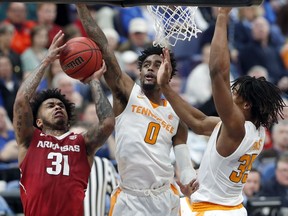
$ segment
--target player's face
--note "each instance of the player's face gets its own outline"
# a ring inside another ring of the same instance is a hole
[[[59,99],[54,98],[50,98],[50,99],[45,100],[41,105],[38,112],[38,121],[41,128],[41,125],[52,129],[56,129],[59,130],[67,128],[68,116],[66,111],[65,106]]]
[[[140,76],[140,79],[142,87],[147,90],[151,90],[155,88],[157,85],[157,73],[161,64],[161,57],[158,55],[154,54],[147,57],[144,61],[142,65]]]

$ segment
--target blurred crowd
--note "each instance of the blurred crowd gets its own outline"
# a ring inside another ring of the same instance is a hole
[[[36,3],[0,2],[0,184],[0,191],[6,191],[19,186],[18,182],[20,175],[17,163],[17,146],[12,125],[14,100],[19,86],[23,79],[37,67],[45,55],[54,35],[61,29],[65,34],[65,42],[74,37],[87,36],[77,16],[75,4]],[[288,0],[265,0],[261,6],[246,7],[233,9],[228,26],[228,33],[231,61],[231,80],[243,75],[248,75],[257,77],[263,76],[281,89],[283,96],[288,106]],[[213,102],[208,66],[211,40],[214,32],[217,8],[211,7],[202,7],[197,9],[195,20],[198,27],[202,32],[190,41],[178,41],[175,47],[170,47],[176,57],[178,73],[171,81],[171,85],[188,102],[208,115],[217,115]],[[94,18],[103,30],[111,47],[115,52],[123,72],[127,73],[137,82],[139,75],[137,64],[137,58],[143,49],[151,45],[155,36],[152,19],[145,6],[130,7],[126,8],[109,5],[94,5],[90,4],[89,8]],[[282,206],[288,207],[288,107],[284,112],[284,120],[279,118],[279,124],[267,129],[267,136],[262,154],[257,158],[249,175],[244,190],[245,204],[249,203],[249,199],[262,196],[280,197]],[[92,103],[90,92],[84,84],[67,76],[62,70],[59,61],[55,61],[46,73],[38,90],[49,88],[59,88],[68,99],[75,103],[77,110],[77,118],[73,126],[73,130],[77,131],[97,120],[95,107]],[[199,136],[189,130],[188,143],[192,160],[196,168],[198,167],[207,143],[207,137]],[[117,171],[117,165],[114,154],[115,148],[115,141],[112,134],[108,141],[95,155],[111,160]],[[111,94],[103,79],[102,83],[107,95]]]

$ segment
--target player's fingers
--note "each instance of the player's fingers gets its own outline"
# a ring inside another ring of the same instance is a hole
[[[64,34],[61,29],[60,31],[58,31],[56,35],[54,37],[52,41],[52,44],[54,44],[61,35],[65,35]]]
[[[176,182],[180,188],[183,188],[184,186],[178,179]]]

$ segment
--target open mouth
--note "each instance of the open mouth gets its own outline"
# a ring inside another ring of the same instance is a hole
[[[145,74],[145,78],[147,81],[151,81],[155,79],[155,76],[151,74],[147,74],[146,76]]]
[[[62,112],[58,111],[59,112],[56,112],[54,116],[57,117],[64,117],[64,114]]]

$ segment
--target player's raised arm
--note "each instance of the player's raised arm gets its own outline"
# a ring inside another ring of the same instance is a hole
[[[188,126],[195,133],[203,135],[210,135],[216,125],[220,120],[218,117],[209,117],[197,109],[192,106],[174,91],[169,84],[171,75],[171,64],[169,51],[166,47],[163,51],[163,56],[162,63],[159,69],[157,77],[157,81],[160,86],[163,93],[166,98],[170,103],[177,114]]]
[[[114,129],[115,122],[115,118],[113,112],[112,107],[105,94],[101,86],[100,79],[103,74],[106,70],[106,66],[104,60],[102,67],[97,71],[90,77],[89,85],[91,89],[92,96],[96,107],[96,112],[100,123],[97,122],[88,129],[87,133],[84,134],[84,137],[87,149],[87,152],[90,164],[92,165],[94,156],[97,149],[103,145]]]
[[[59,53],[65,46],[65,44],[61,46],[60,45],[63,39],[63,34],[60,30],[54,38],[46,56],[42,61],[40,65],[38,66],[34,72],[31,72],[21,85],[17,93],[14,105],[14,111],[13,126],[14,126],[17,143],[19,147],[19,165],[24,157],[21,152],[26,153],[21,150],[25,150],[28,146],[34,130],[33,123],[33,116],[32,111],[30,105],[30,101],[34,94],[47,68],[55,59],[59,57]]]
[[[105,60],[107,67],[107,71],[104,76],[107,83],[111,89],[113,94],[116,90],[121,92],[125,95],[127,99],[134,84],[133,80],[125,73],[122,73],[121,69],[119,65],[113,50],[109,48],[107,39],[103,32],[91,15],[90,12],[85,4],[76,4],[79,17],[86,32],[88,36],[96,42],[100,48],[102,52],[103,58]]]
[[[215,30],[211,45],[209,68],[210,68],[210,74],[212,86],[212,92],[216,109],[218,114],[222,120],[223,124],[224,133],[238,144],[242,140],[245,134],[244,121],[245,123],[245,117],[240,109],[241,106],[237,106],[233,101],[233,97],[237,96],[235,95],[232,96],[230,82],[230,58],[228,45],[227,32],[227,27],[229,20],[229,14],[232,8],[219,8],[216,24]],[[249,106],[248,102],[247,105],[243,104],[243,106]]]

